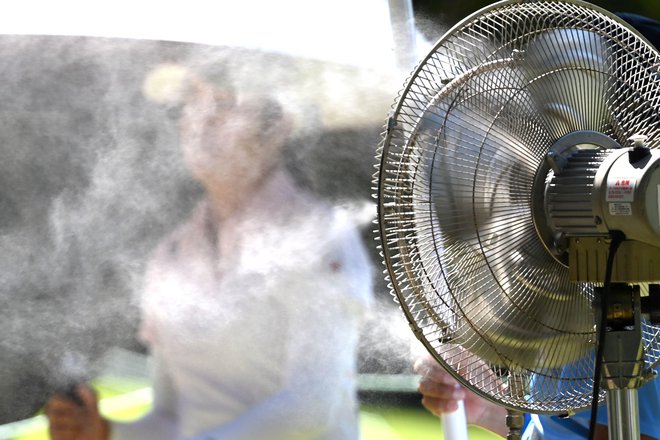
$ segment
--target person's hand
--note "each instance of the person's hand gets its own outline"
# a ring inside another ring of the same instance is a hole
[[[458,410],[458,401],[463,400],[468,424],[478,425],[504,436],[507,432],[506,423],[506,409],[486,400],[462,386],[429,354],[417,359],[414,364],[414,369],[416,373],[422,376],[418,388],[422,396],[422,405],[433,414],[438,416]]]
[[[99,414],[97,397],[92,389],[83,385],[75,387],[75,393],[78,398],[79,402],[75,402],[72,398],[64,395],[56,395],[50,398],[46,405],[45,412],[49,422],[49,431],[51,440],[107,440],[110,436],[110,430],[109,423]]]

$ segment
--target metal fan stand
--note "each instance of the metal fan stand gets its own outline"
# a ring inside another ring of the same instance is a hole
[[[418,338],[446,369],[473,391],[508,408],[509,440],[521,438],[521,412],[572,414],[606,396],[610,440],[640,440],[638,388],[652,376],[650,368],[660,363],[660,301],[649,297],[660,296],[660,148],[660,89],[658,85],[659,53],[635,31],[611,13],[579,0],[502,0],[477,11],[444,34],[414,71],[394,104],[378,154],[378,172],[373,176],[378,202],[379,235],[391,288]],[[475,358],[475,373],[461,365],[462,358],[447,351],[458,345]],[[494,375],[481,376],[482,365]]]
[[[524,423],[524,413],[519,411],[511,410],[507,410],[506,425],[508,429],[507,440],[521,440],[523,431]]]
[[[606,390],[606,400],[608,411],[608,433],[610,439],[632,440],[640,438],[638,398],[638,389],[641,385],[644,374],[644,358],[643,341],[641,327],[641,306],[639,286],[632,286],[616,283],[611,286],[607,305],[603,351],[601,380]],[[602,295],[603,288],[597,288],[596,292]]]
[[[639,286],[631,286],[617,282],[610,287],[605,324],[605,336],[602,354],[602,368],[601,381],[606,391],[606,401],[608,413],[608,438],[612,440],[639,440],[641,435],[639,419],[638,389],[644,382],[655,377],[655,371],[644,369],[644,356],[641,317],[643,313]],[[508,409],[506,420],[508,431],[507,440],[521,440],[524,422],[524,413]],[[658,285],[651,285],[651,293],[645,306],[651,309],[651,302],[659,292]],[[598,303],[603,293],[603,288],[598,288],[596,300]],[[601,311],[600,304],[597,304],[596,311]]]

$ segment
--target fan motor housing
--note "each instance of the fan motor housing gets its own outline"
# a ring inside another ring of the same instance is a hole
[[[602,282],[611,231],[621,231],[627,238],[618,255],[612,281],[660,281],[660,150],[646,148],[642,138],[637,138],[633,147],[624,149],[604,134],[593,132],[575,132],[559,140],[548,153],[545,163],[540,167],[536,183],[543,185],[543,218],[539,218],[540,210],[536,209],[535,221],[542,240],[552,255],[569,268],[571,280],[578,282]]]

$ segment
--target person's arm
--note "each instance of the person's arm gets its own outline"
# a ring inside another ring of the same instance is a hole
[[[158,355],[154,361],[153,388],[154,399],[151,411],[142,418],[130,423],[114,422],[105,418],[100,414],[97,397],[93,390],[85,385],[80,385],[75,390],[79,403],[74,402],[71,398],[61,395],[53,396],[47,403],[45,412],[49,421],[49,432],[52,440],[107,440],[111,439],[124,440],[164,440],[177,438],[177,427],[175,414],[175,396],[174,389],[163,365],[159,360]]]
[[[436,416],[455,411],[458,407],[458,401],[463,399],[468,423],[480,426],[504,437],[509,433],[506,424],[506,409],[479,396],[461,386],[432,356],[426,355],[416,360],[414,366],[415,372],[421,375],[419,390],[422,395],[422,405],[429,411]]]
[[[419,390],[423,397],[422,404],[428,411],[437,416],[456,410],[458,406],[457,402],[463,399],[468,423],[482,427],[504,437],[509,433],[506,424],[506,409],[482,398],[461,386],[432,356],[426,355],[416,360],[414,366],[415,371],[422,376],[419,385]],[[608,440],[608,427],[600,422],[596,427],[594,440]],[[539,426],[539,432],[557,429],[550,425],[546,427],[544,422],[543,426]],[[641,433],[641,440],[655,440],[655,438]],[[588,420],[588,411],[575,416]],[[570,423],[564,420],[560,423]],[[648,423],[643,419],[641,423]]]

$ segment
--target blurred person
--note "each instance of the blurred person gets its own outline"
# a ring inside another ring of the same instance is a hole
[[[99,413],[94,392],[84,384],[75,389],[80,405],[65,396],[51,397],[46,408],[53,440],[132,439],[265,439],[280,440],[305,439],[353,440],[359,437],[358,406],[356,391],[358,328],[372,297],[371,270],[367,252],[349,216],[296,186],[280,160],[282,150],[290,136],[293,122],[273,99],[221,89],[202,77],[168,66],[182,78],[175,93],[184,97],[179,133],[184,159],[193,176],[204,186],[205,196],[188,220],[158,246],[148,266],[142,300],[143,319],[140,334],[150,351],[154,397],[152,411],[132,424],[107,421]]]

